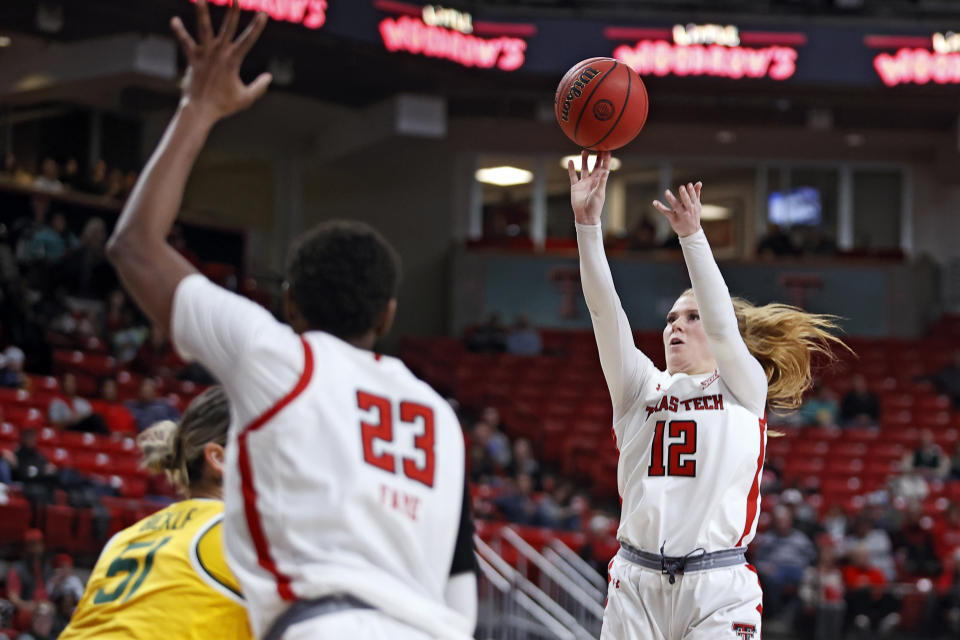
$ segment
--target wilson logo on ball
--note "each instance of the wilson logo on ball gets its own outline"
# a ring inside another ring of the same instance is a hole
[[[595,103],[593,107],[593,113],[595,118],[600,121],[605,121],[613,117],[615,110],[613,103],[605,98]]]
[[[569,90],[563,101],[561,112],[561,117],[564,122],[568,122],[571,105],[574,100],[580,97],[587,86],[600,72],[592,67],[589,67],[582,72],[577,80],[571,85]]]

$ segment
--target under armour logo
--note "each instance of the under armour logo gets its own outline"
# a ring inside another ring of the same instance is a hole
[[[739,623],[734,622],[732,626],[734,633],[743,640],[752,640],[756,632],[756,626],[751,624]]]
[[[617,579],[615,581],[615,588],[618,589],[620,588],[620,581],[621,580]]]
[[[656,391],[659,391],[661,388],[661,384],[658,383],[656,389]]]

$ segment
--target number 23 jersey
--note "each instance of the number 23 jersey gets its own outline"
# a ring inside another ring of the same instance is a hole
[[[237,581],[227,566],[223,551],[222,538],[223,503],[219,500],[189,499],[172,505],[117,533],[105,546],[89,578],[84,593],[68,626],[59,637],[65,640],[193,639],[224,638],[242,640],[253,639]]]
[[[618,538],[644,551],[658,552],[663,544],[667,556],[681,556],[700,548],[710,552],[747,545],[754,536],[760,504],[760,482],[766,437],[765,421],[741,405],[717,374],[687,375],[655,371],[648,378],[631,404],[620,415],[614,414],[614,433],[619,451],[618,482],[622,503]]]
[[[395,358],[380,356],[318,330],[299,335],[256,304],[192,274],[179,284],[174,302],[172,338],[182,356],[200,361],[220,380],[231,402],[231,419],[224,474],[226,555],[245,595],[253,631],[261,637],[292,601],[348,593],[398,620],[445,639],[472,637],[467,619],[446,605],[444,593],[452,573],[464,504],[465,452],[460,424],[450,405]]]

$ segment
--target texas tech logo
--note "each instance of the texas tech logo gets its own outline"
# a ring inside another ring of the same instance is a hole
[[[738,623],[733,623],[732,628],[735,634],[743,640],[753,640],[756,633],[756,626],[752,624]]]

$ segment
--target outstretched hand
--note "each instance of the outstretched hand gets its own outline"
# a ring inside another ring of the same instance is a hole
[[[188,68],[183,80],[181,105],[195,108],[211,126],[220,119],[247,108],[265,93],[273,77],[268,73],[261,73],[250,85],[245,85],[240,78],[239,71],[243,60],[262,32],[267,22],[266,14],[259,12],[242,33],[235,40],[240,14],[239,0],[233,0],[218,33],[214,33],[206,0],[196,0],[198,39],[194,40],[178,16],[171,19],[171,27],[180,44],[188,63]]]
[[[679,200],[668,188],[665,192],[665,198],[670,206],[668,207],[658,200],[653,201],[654,207],[667,217],[673,230],[682,238],[697,232],[701,227],[701,204],[700,197],[702,181],[695,184],[689,183],[678,188]]]
[[[595,225],[600,223],[605,197],[605,189],[610,170],[611,153],[607,151],[600,152],[591,172],[588,166],[589,151],[583,150],[581,160],[581,169],[579,178],[572,160],[568,161],[568,169],[571,185],[571,202],[576,222],[580,224]]]

